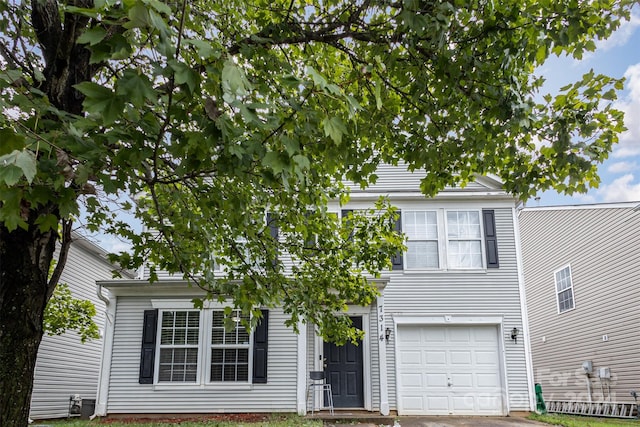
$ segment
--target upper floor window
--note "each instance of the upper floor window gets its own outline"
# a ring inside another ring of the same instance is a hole
[[[438,231],[437,211],[409,211],[404,216],[404,233],[408,236],[406,258],[406,267],[409,269],[424,268],[439,268]]]
[[[571,310],[575,307],[571,270],[569,265],[554,272],[557,299],[558,311],[560,313]]]
[[[402,230],[408,238],[406,245],[407,249],[404,258],[404,264],[406,269],[484,269],[484,242],[482,217],[480,210],[448,210],[441,209],[428,211],[402,211]],[[491,215],[491,225],[494,220],[493,211],[488,211]],[[494,258],[497,266],[497,251]],[[495,243],[491,248],[497,250]]]
[[[477,211],[447,211],[447,241],[448,263],[449,268],[482,268],[482,235],[480,221],[480,213]]]

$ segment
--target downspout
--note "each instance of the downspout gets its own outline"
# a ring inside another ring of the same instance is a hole
[[[113,347],[113,341],[114,325],[116,306],[116,298],[111,299],[103,294],[103,289],[101,285],[97,284],[97,297],[106,304],[105,316],[104,335],[100,370],[96,400],[95,410],[94,414],[90,416],[90,421],[101,416],[106,416],[110,374],[111,368],[111,359]]]

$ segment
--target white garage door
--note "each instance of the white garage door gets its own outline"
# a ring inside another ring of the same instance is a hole
[[[399,325],[397,334],[398,358],[398,410],[400,415],[504,415],[498,337],[498,328],[494,326],[445,326]]]

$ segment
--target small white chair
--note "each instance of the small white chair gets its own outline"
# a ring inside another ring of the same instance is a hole
[[[334,411],[332,391],[331,384],[327,383],[326,380],[324,371],[310,371],[309,379],[306,396],[306,402],[308,403],[310,393],[312,397],[311,404],[311,412],[312,416],[314,413],[316,398],[316,389],[321,389],[321,397],[323,400],[322,409],[327,408],[324,405],[325,400],[324,399],[325,395],[331,415],[334,415]]]

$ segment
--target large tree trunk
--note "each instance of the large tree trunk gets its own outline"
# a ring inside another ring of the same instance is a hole
[[[54,253],[58,236],[56,231],[41,233],[33,225],[28,232],[19,228],[11,232],[0,225],[0,427],[22,427],[27,426],[32,391],[33,377],[38,349],[43,335],[43,315],[47,302],[54,288],[49,284],[48,273]]]

